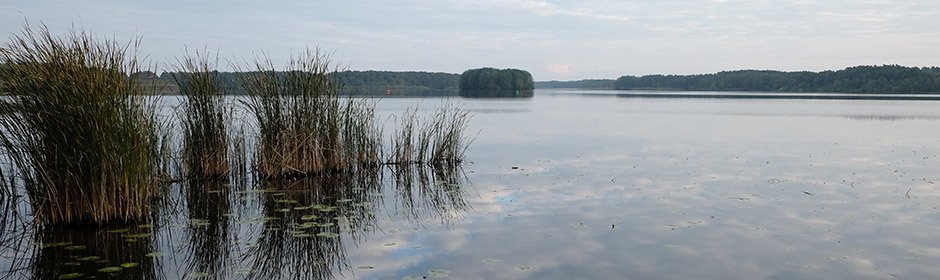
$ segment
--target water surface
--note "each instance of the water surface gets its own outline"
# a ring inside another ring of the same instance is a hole
[[[166,191],[171,198],[149,224],[93,229],[48,229],[16,242],[4,241],[0,263],[12,278],[53,278],[69,273],[117,279],[243,278],[324,279],[414,279],[427,278],[477,279],[932,279],[940,277],[940,209],[940,193],[934,189],[940,178],[940,101],[647,98],[624,98],[614,91],[537,90],[532,98],[507,99],[415,98],[380,99],[375,105],[383,119],[418,104],[428,113],[444,102],[455,101],[474,112],[470,130],[476,137],[467,154],[469,161],[459,168],[403,170],[392,168],[315,180],[261,182],[239,189],[220,184],[205,186],[208,191],[193,193],[192,182],[173,185]],[[98,268],[138,263],[118,272],[98,272]]]

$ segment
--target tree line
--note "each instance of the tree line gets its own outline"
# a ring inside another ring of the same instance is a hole
[[[688,91],[751,91],[774,92],[829,92],[852,93],[940,93],[940,67],[906,67],[898,65],[884,65],[882,66],[857,66],[835,71],[810,72],[806,71],[790,72],[763,70],[747,70],[727,71],[711,74],[687,75],[666,75],[624,76],[616,79],[616,89],[628,90],[645,89],[679,90]]]
[[[420,72],[412,71],[404,72],[382,71],[340,71],[328,74],[337,85],[351,92],[359,92],[359,89],[384,91],[385,88],[400,89],[405,88],[413,91],[424,90],[458,90],[460,74],[433,72]],[[154,81],[159,82],[170,88],[165,93],[170,94],[174,89],[175,79],[186,79],[188,73],[167,71],[158,75],[151,71],[144,71],[133,74],[145,81]],[[243,89],[239,86],[238,82],[243,76],[252,72],[222,72],[216,71],[215,76],[219,81],[220,87],[226,90],[226,94],[244,94]]]

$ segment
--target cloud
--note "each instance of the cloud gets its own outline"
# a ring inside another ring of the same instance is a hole
[[[571,69],[570,65],[566,64],[555,64],[547,66],[546,70],[552,73],[559,74],[571,74],[575,72],[571,70]]]

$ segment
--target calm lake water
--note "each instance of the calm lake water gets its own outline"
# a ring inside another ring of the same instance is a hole
[[[375,105],[382,116],[397,114],[418,103],[428,113],[445,101],[455,101],[472,111],[471,130],[476,137],[461,168],[450,169],[385,170],[314,181],[266,182],[232,190],[223,185],[209,185],[207,192],[192,192],[185,183],[170,187],[166,204],[156,208],[152,224],[88,229],[51,229],[2,244],[0,268],[9,279],[53,279],[72,273],[114,279],[346,279],[751,279],[940,279],[940,158],[940,102],[839,100],[628,98],[610,91],[537,90],[533,98],[513,99],[412,98],[382,99]],[[127,266],[116,272],[99,272],[100,268]]]

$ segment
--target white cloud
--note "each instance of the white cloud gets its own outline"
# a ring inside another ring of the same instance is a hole
[[[547,71],[557,74],[572,74],[573,72],[571,69],[570,65],[566,64],[554,64],[546,67]]]

